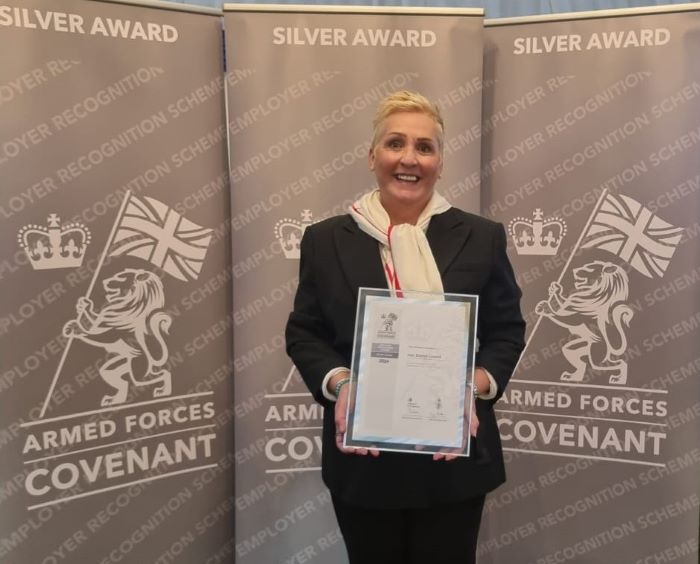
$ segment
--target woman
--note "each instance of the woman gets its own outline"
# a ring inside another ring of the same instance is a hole
[[[307,228],[302,241],[299,285],[286,333],[287,351],[316,400],[324,406],[322,477],[329,490],[351,563],[474,563],[477,538],[485,494],[506,480],[493,404],[502,394],[523,347],[524,325],[519,306],[520,293],[507,257],[505,231],[501,225],[451,207],[434,189],[442,171],[444,127],[438,108],[420,94],[403,91],[391,94],[380,102],[374,122],[374,136],[369,153],[369,165],[376,177],[379,188],[356,201],[348,215],[331,218]],[[474,379],[477,397],[472,457],[453,459],[452,455],[405,454],[343,447],[348,396],[348,382],[358,291],[360,286],[480,295],[477,333],[479,342]]]

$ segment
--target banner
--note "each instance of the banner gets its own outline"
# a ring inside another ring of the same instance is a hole
[[[524,294],[523,310],[528,320],[527,346],[497,411],[508,467],[508,482],[488,498],[478,553],[481,563],[633,562],[697,562],[700,387],[698,344],[700,325],[700,244],[700,165],[698,161],[700,81],[697,53],[700,46],[700,4],[667,10],[620,11],[489,23],[485,37],[484,82],[489,85],[484,98],[482,181],[482,211],[507,225],[510,256]]]
[[[236,450],[241,453],[236,470],[236,562],[343,562],[347,560],[328,494],[319,477],[322,409],[311,397],[284,350],[284,329],[297,285],[300,238],[308,224],[346,212],[353,201],[376,185],[367,163],[373,116],[378,102],[390,92],[404,89],[420,91],[440,105],[446,122],[444,174],[437,189],[456,206],[475,212],[479,207],[479,129],[481,116],[482,10],[397,9],[245,6],[225,6],[226,54],[229,72],[254,77],[228,88],[232,192],[234,370],[236,403],[241,407],[236,420]]]
[[[220,12],[171,9],[164,3],[144,5],[78,1],[11,0],[0,5],[0,121],[1,233],[0,353],[0,559],[3,563],[114,562],[219,562],[232,530],[232,430],[230,258],[224,86],[245,76],[223,76]]]

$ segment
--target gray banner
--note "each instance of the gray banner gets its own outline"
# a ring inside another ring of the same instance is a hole
[[[236,469],[236,554],[239,562],[344,562],[346,557],[327,492],[319,477],[322,410],[312,399],[284,351],[284,328],[296,289],[300,236],[307,225],[332,215],[343,214],[354,200],[375,186],[367,160],[373,114],[379,100],[393,90],[418,90],[439,103],[445,115],[446,131],[445,173],[437,189],[456,206],[476,212],[479,206],[479,124],[481,117],[482,19],[479,11],[416,12],[360,9],[355,12],[275,12],[261,6],[260,11],[232,11],[225,14],[228,69],[233,76],[250,77],[229,88],[229,124],[231,157],[234,305],[235,395],[241,408],[236,421],[236,451],[245,453]]]
[[[688,10],[676,13],[623,12],[604,17],[525,21],[486,27],[484,64],[485,89],[482,212],[508,226],[511,258],[524,293],[523,308],[529,322],[527,347],[499,408],[499,425],[507,457],[509,481],[488,498],[479,549],[480,562],[546,564],[568,562],[697,562],[700,386],[697,343],[700,326],[698,219],[700,212],[700,169],[697,158],[700,79],[697,63],[700,13]]]
[[[229,211],[220,17],[138,6],[79,1],[18,0],[0,5],[0,173],[3,188],[0,203],[1,278],[0,311],[1,358],[0,379],[0,559],[3,563],[112,562],[217,562],[229,557],[234,499],[230,475],[237,453],[232,452],[231,351]]]

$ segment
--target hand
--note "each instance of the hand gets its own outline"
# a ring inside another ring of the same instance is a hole
[[[84,333],[83,332],[80,327],[76,320],[71,320],[66,322],[62,329],[62,333],[64,337],[69,338],[74,338]]]
[[[548,315],[552,313],[551,307],[547,301],[539,301],[535,308],[535,313],[541,316],[546,315]]]
[[[346,447],[343,445],[344,437],[347,427],[347,408],[349,397],[349,384],[345,384],[341,389],[335,405],[335,410],[334,414],[335,422],[335,437],[336,447],[343,453],[348,454],[367,455],[368,453],[375,457],[379,456],[379,450],[371,448],[364,448]],[[343,377],[347,377],[348,373],[343,373]]]
[[[550,297],[554,296],[555,295],[561,294],[562,290],[562,287],[558,282],[554,281],[555,282],[551,282],[548,289],[548,293]]]
[[[467,424],[467,414],[468,416],[467,406],[471,406],[471,418],[469,421],[469,436],[476,438],[479,425],[479,421],[475,406],[475,397],[470,387],[465,394],[465,427]],[[464,437],[463,444],[461,449],[445,450],[434,454],[432,459],[437,461],[442,460],[448,462],[456,459],[458,454],[463,453],[466,447],[467,435],[465,432]],[[482,368],[476,368],[474,376],[474,380],[477,390],[482,390],[490,385],[488,377]],[[486,385],[478,383],[485,379],[487,383]]]
[[[76,304],[76,310],[79,316],[83,313],[92,309],[93,305],[92,301],[88,298],[84,297],[80,297]]]

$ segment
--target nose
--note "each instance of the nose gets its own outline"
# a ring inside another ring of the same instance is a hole
[[[408,166],[412,166],[417,164],[417,154],[415,148],[411,146],[406,146],[403,151],[401,157],[401,163]]]

